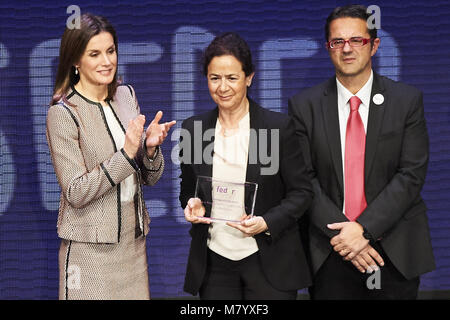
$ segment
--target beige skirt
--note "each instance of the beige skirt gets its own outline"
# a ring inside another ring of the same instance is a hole
[[[146,238],[142,236],[135,238],[136,221],[134,203],[122,203],[120,242],[115,244],[85,243],[61,239],[59,254],[59,300],[86,300],[90,299],[103,300],[123,300],[130,299],[135,300],[150,299],[146,245]]]

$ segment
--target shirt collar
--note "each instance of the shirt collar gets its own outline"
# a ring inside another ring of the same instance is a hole
[[[373,81],[373,72],[371,69],[371,73],[369,78],[362,88],[355,94],[361,101],[363,106],[368,108],[370,104],[370,99]],[[339,101],[338,106],[345,108],[351,97],[354,96],[336,77],[338,100]]]

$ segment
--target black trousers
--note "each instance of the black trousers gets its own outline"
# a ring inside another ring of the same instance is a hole
[[[417,299],[418,290],[420,281],[419,277],[407,280],[395,267],[379,245],[375,244],[373,246],[383,258],[385,265],[375,272],[371,273],[362,273],[356,269],[352,263],[346,261],[337,253],[333,251],[314,276],[313,282],[313,286],[308,289],[312,300],[348,300],[352,299],[365,300],[412,300]]]
[[[250,256],[238,261],[230,260],[208,249],[208,257],[206,274],[202,285],[199,292],[200,299],[205,300],[295,300],[297,296],[297,291],[282,291],[275,288],[268,282],[262,271],[258,255],[258,252]]]

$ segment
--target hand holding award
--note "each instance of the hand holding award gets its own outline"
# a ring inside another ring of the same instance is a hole
[[[188,215],[186,219],[187,221],[203,222],[207,221],[212,222],[233,223],[238,224],[247,219],[253,217],[255,203],[258,184],[248,182],[240,183],[230,182],[203,176],[197,178],[195,197],[190,199],[186,208],[188,208],[191,201],[192,207],[186,211]]]
[[[250,216],[246,216],[245,218],[238,223],[234,222],[228,222],[227,225],[228,225],[235,228],[239,230],[247,237],[251,237],[257,234],[264,232],[268,230],[268,227],[263,217],[259,216],[255,216],[251,217]]]
[[[211,220],[204,218],[205,212],[205,208],[202,204],[201,200],[198,198],[190,198],[184,210],[185,218],[188,222],[195,223],[205,223],[209,224]]]

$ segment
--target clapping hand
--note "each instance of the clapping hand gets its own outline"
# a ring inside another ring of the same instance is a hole
[[[125,134],[125,140],[123,148],[126,154],[131,158],[135,158],[139,148],[142,140],[141,140],[143,132],[145,121],[145,115],[139,115],[134,119],[130,120]]]
[[[151,158],[153,157],[157,146],[161,145],[167,136],[169,131],[172,126],[176,124],[176,121],[174,120],[160,124],[159,122],[163,115],[163,111],[158,111],[154,118],[148,127],[145,134],[146,134],[145,144],[147,151],[147,156]]]

